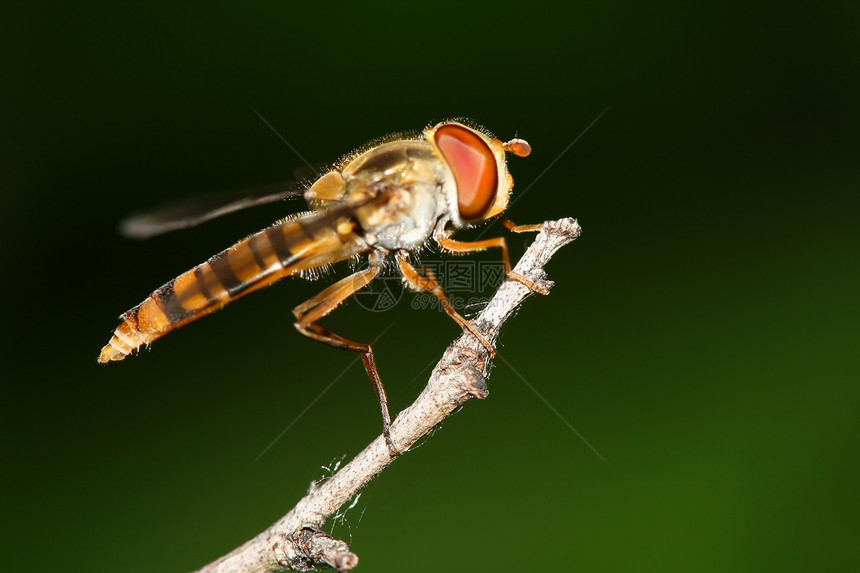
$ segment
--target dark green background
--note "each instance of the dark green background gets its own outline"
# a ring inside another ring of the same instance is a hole
[[[858,3],[726,3],[460,3],[208,5],[88,6],[6,5],[2,28],[2,129],[3,525],[4,569],[81,571],[183,571],[203,565],[265,528],[291,507],[332,460],[353,455],[379,432],[378,410],[361,366],[353,367],[258,463],[251,462],[354,358],[304,339],[292,330],[290,308],[323,287],[292,279],[165,338],[140,357],[102,368],[94,361],[121,313],[170,278],[284,214],[281,207],[249,212],[139,244],[116,236],[116,222],[130,213],[205,192],[255,186],[288,178],[301,161],[253,114],[253,105],[311,162],[327,162],[375,137],[455,116],[470,116],[504,138],[519,130],[535,153],[511,164],[517,198],[604,108],[610,111],[542,176],[508,214],[523,223],[575,215],[585,232],[547,267],[557,285],[549,298],[531,298],[502,333],[500,351],[610,462],[605,466],[501,360],[495,363],[487,402],[469,404],[415,451],[403,457],[370,486],[334,534],[351,538],[363,571],[447,570],[712,571],[847,570],[858,565],[857,439],[860,260],[858,172]],[[407,296],[394,311],[373,314],[349,303],[326,322],[338,332],[368,342],[393,323],[375,348],[395,413],[412,401],[457,327],[438,312],[410,310]],[[517,258],[528,239],[515,235],[510,244]]]

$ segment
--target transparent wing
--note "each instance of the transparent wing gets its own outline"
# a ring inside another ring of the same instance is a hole
[[[306,187],[297,183],[273,185],[239,192],[230,192],[196,198],[153,211],[133,216],[122,221],[119,230],[122,235],[130,238],[143,239],[171,231],[195,226],[214,218],[250,207],[266,204],[302,195]]]

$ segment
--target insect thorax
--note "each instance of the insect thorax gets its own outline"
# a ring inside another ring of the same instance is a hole
[[[363,210],[362,224],[369,244],[392,250],[417,248],[426,242],[438,224],[448,214],[448,206],[443,190],[445,173],[428,143],[415,141],[381,145],[360,156],[344,168],[343,175],[347,182],[347,200],[356,200],[369,194],[384,199],[381,203],[374,201],[376,208]]]

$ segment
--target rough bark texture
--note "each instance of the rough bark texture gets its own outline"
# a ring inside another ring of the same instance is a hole
[[[331,478],[321,483],[313,484],[309,492],[292,510],[263,532],[228,554],[199,570],[205,573],[267,573],[273,570],[286,569],[305,571],[328,567],[347,572],[358,564],[358,557],[350,552],[346,542],[335,540],[320,530],[321,526],[393,461],[383,437],[379,436]],[[488,394],[485,378],[491,357],[486,349],[469,332],[464,332],[446,351],[434,369],[425,388],[412,405],[401,411],[391,425],[391,435],[397,450],[403,453],[471,398],[484,399]],[[543,267],[557,250],[579,236],[580,228],[576,220],[570,218],[545,223],[536,239],[517,264],[514,270],[549,290],[553,283],[546,280]],[[473,323],[494,344],[502,325],[532,292],[518,281],[506,280]]]

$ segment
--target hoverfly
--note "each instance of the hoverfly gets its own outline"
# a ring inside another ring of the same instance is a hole
[[[411,255],[432,239],[445,252],[462,253],[500,247],[506,274],[535,291],[545,293],[538,285],[511,270],[505,237],[466,242],[451,238],[453,231],[497,218],[513,232],[538,231],[541,225],[516,225],[501,216],[508,204],[513,182],[507,168],[505,152],[525,158],[532,150],[526,141],[516,138],[504,143],[481,128],[458,121],[446,121],[425,129],[421,135],[392,138],[350,155],[319,178],[302,193],[313,209],[310,213],[279,222],[240,241],[155,290],[143,302],[120,316],[121,322],[97,360],[101,363],[121,360],[140,347],[149,344],[173,330],[218,310],[233,300],[292,275],[301,274],[367,253],[368,267],[338,281],[293,309],[296,329],[303,335],[333,347],[359,352],[379,400],[383,421],[383,432],[391,453],[396,454],[389,432],[390,420],[386,396],[370,345],[352,341],[321,326],[317,322],[383,272],[386,261],[393,260],[408,287],[435,295],[448,315],[477,338],[494,355],[492,343],[453,308],[432,273],[422,274],[410,261]],[[168,210],[131,219],[122,226],[126,235],[144,237],[191,225],[249,206],[274,201],[296,192],[281,190],[215,207]]]

